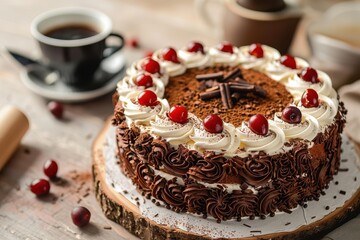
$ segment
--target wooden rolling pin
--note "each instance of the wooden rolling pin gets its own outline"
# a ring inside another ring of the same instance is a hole
[[[27,118],[24,113],[17,108],[13,106],[6,106],[0,110],[0,172],[6,163],[10,158],[17,148],[22,138],[25,134],[29,127],[29,122]]]

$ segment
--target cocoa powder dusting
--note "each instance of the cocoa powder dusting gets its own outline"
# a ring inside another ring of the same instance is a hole
[[[223,66],[219,65],[212,67],[208,67],[204,69],[188,69],[186,73],[181,76],[171,77],[165,91],[165,97],[169,102],[170,106],[179,105],[185,106],[188,110],[190,112],[202,119],[211,114],[218,114],[226,122],[232,123],[236,126],[240,126],[242,121],[246,121],[253,115],[258,113],[262,114],[269,119],[273,119],[274,113],[277,112],[281,112],[293,99],[291,95],[282,84],[275,81],[266,76],[266,75],[253,70],[241,69],[243,77],[246,81],[257,86],[260,86],[267,91],[267,96],[263,98],[250,94],[242,95],[239,100],[232,109],[226,109],[224,108],[220,98],[215,98],[210,100],[204,101],[200,99],[199,95],[203,90],[203,81],[196,80],[196,75],[211,73],[216,73],[222,71],[226,74],[238,67]]]

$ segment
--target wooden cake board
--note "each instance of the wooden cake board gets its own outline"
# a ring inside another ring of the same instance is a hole
[[[154,221],[142,215],[137,205],[133,204],[122,194],[114,190],[114,188],[106,183],[106,178],[105,159],[103,151],[106,135],[110,125],[110,120],[108,120],[94,142],[92,151],[93,157],[93,180],[96,197],[106,217],[121,225],[128,231],[142,239],[157,240],[169,239],[173,240],[177,239],[196,240],[214,239],[207,236],[203,236],[195,234],[176,228],[169,227],[165,224],[158,224]],[[249,240],[272,239],[290,240],[303,239],[316,239],[324,235],[359,214],[360,210],[360,187],[351,198],[346,201],[343,207],[338,208],[321,219],[308,225],[304,225],[294,231],[286,232],[281,232],[270,234],[241,238],[230,238],[233,240]],[[276,215],[272,220],[276,222]],[[227,239],[225,238],[216,238],[219,239]]]

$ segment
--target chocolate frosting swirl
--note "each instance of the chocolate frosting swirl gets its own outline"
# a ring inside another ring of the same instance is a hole
[[[184,198],[183,191],[185,187],[178,184],[177,184],[175,179],[171,179],[173,180],[168,181],[163,190],[163,198],[166,203],[172,207],[174,211],[178,212],[182,212],[186,211],[186,205],[184,201]]]
[[[222,166],[225,160],[225,159],[222,154],[216,154],[213,152],[204,152],[204,159],[198,161],[196,165],[196,166],[191,167],[188,172],[190,176],[194,177],[196,179],[209,183],[215,183],[221,181],[221,180],[224,176],[224,170]]]
[[[226,191],[225,191],[221,189],[214,189],[216,190],[210,192],[209,195],[208,199],[206,201],[206,207],[207,213],[214,217],[217,221],[219,223],[222,221],[229,219],[232,217],[232,210],[229,205],[229,197]]]
[[[281,154],[275,155],[277,156],[272,157],[275,167],[274,172],[274,179],[282,179],[280,180],[286,182],[290,179],[291,179],[295,177],[296,170],[294,162],[289,160],[289,159],[293,159],[293,157],[288,151],[287,153]]]
[[[275,212],[277,208],[277,204],[280,198],[280,194],[278,190],[273,188],[269,188],[259,194],[259,200],[258,204],[259,210],[260,215],[267,215],[271,213],[275,213]]]
[[[226,159],[226,160],[223,165],[223,167],[225,171],[226,174],[231,176],[235,176],[239,175],[239,170],[243,164],[243,160],[240,157],[236,156],[235,157]]]
[[[247,159],[244,163],[240,169],[240,175],[243,181],[244,181],[250,185],[255,186],[261,186],[267,183],[271,178],[273,170],[273,165],[270,158],[266,153],[262,152],[261,151],[258,155]]]
[[[121,103],[116,102],[116,105],[114,109],[114,114],[112,120],[112,124],[116,126],[125,121],[126,117],[125,118],[124,110]]]
[[[230,204],[230,208],[232,209],[234,217],[240,218],[242,217],[251,216],[255,216],[257,207],[258,197],[255,195],[251,193],[242,191],[243,190],[233,190],[229,200]]]
[[[206,200],[209,196],[209,190],[203,185],[196,183],[189,183],[191,184],[187,184],[185,189],[183,193],[184,193],[184,199],[187,204],[188,211],[190,212],[206,214],[206,210],[205,206],[206,204]]]
[[[134,148],[135,152],[138,156],[140,160],[146,163],[148,158],[149,153],[152,151],[152,146],[153,138],[150,134],[146,133],[143,133],[139,135],[134,144]]]
[[[150,186],[154,179],[154,173],[152,169],[148,167],[149,166],[143,163],[139,163],[136,167],[136,174],[134,179],[138,184],[141,190],[146,191],[150,191]]]
[[[163,197],[163,193],[165,185],[166,185],[166,181],[165,179],[158,175],[156,175],[153,182],[150,187],[152,196],[159,200],[164,201]]]
[[[293,150],[294,159],[295,159],[297,167],[298,173],[298,175],[302,176],[304,174],[311,176],[313,175],[311,171],[311,155],[310,155],[306,145],[304,144],[295,144]]]
[[[184,175],[188,172],[189,168],[195,165],[197,161],[202,158],[201,157],[196,150],[189,150],[182,145],[179,145],[178,149],[177,150],[173,149],[174,150],[170,152],[167,157],[163,159],[163,164],[166,171],[176,176],[180,176]]]
[[[161,166],[167,155],[170,150],[170,146],[169,146],[168,142],[158,139],[154,139],[152,143],[151,144],[151,151],[149,155],[148,156],[148,162],[157,169]]]

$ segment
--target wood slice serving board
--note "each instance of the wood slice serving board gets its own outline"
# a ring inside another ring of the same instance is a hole
[[[275,239],[316,239],[342,224],[360,213],[360,161],[353,145],[345,135],[343,139],[343,149],[341,166],[339,172],[319,201],[312,201],[307,204],[307,208],[299,207],[293,210],[292,214],[278,213],[273,217],[269,217],[264,220],[258,219],[252,220],[244,219],[240,222],[234,221],[227,221],[219,224],[213,219],[202,219],[201,217],[188,214],[181,214],[173,212],[161,206],[157,206],[139,194],[129,180],[120,171],[115,153],[115,128],[110,125],[110,121],[108,121],[96,139],[93,146],[93,179],[95,186],[96,197],[106,217],[118,223],[130,232],[142,239],[160,240],[171,239],[201,240],[206,239],[237,239],[242,240]]]

